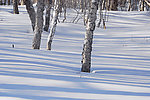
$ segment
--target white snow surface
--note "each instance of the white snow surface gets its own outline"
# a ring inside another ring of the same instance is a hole
[[[108,22],[106,24],[106,29],[96,28],[94,35],[93,47],[92,56],[92,73],[80,73],[81,63],[81,59],[82,47],[84,42],[84,38],[85,28],[82,23],[82,20],[75,24],[69,22],[74,18],[75,13],[73,12],[68,13],[68,20],[64,23],[58,23],[57,30],[54,39],[52,47],[52,51],[46,51],[46,43],[49,32],[43,32],[42,36],[41,49],[39,50],[33,50],[31,47],[34,34],[32,31],[30,21],[27,13],[24,6],[19,7],[20,13],[21,14],[17,15],[12,14],[12,6],[0,6],[0,100],[150,100],[150,16],[149,12],[109,12]],[[13,43],[15,47],[12,48]]]

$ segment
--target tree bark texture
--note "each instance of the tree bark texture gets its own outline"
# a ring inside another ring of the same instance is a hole
[[[139,0],[139,11],[144,11],[144,0]]]
[[[144,0],[149,7],[150,5],[150,1],[148,0]]]
[[[137,0],[132,0],[132,5],[131,8],[132,6],[132,11],[138,11]]]
[[[52,4],[52,0],[47,0],[46,5],[46,9],[45,22],[44,31],[48,31],[50,23],[50,13]]]
[[[35,33],[32,46],[34,50],[35,49],[40,49],[41,37],[41,36],[43,29],[43,18],[44,4],[44,0],[37,0],[37,8],[36,21],[35,30],[34,31]]]
[[[128,6],[127,11],[131,11],[131,0],[127,0]]]
[[[84,72],[90,72],[91,64],[91,56],[92,48],[93,36],[93,32],[95,29],[96,23],[95,23],[97,15],[95,14],[97,14],[98,0],[92,0],[91,7],[89,12],[89,16],[88,21],[86,27],[86,32],[84,42],[82,56],[82,66],[81,71]]]
[[[26,6],[27,11],[29,15],[31,21],[33,32],[35,28],[36,17],[36,14],[34,9],[33,4],[31,0],[25,0],[25,2],[24,2]]]
[[[119,10],[117,9],[118,5],[118,0],[111,0],[110,5],[110,10],[115,11]]]
[[[18,4],[18,0],[13,0],[13,13],[15,14],[19,14]]]
[[[51,28],[50,33],[48,37],[47,44],[47,50],[51,50],[51,46],[54,36],[57,24],[58,17],[59,11],[59,6],[57,2],[57,0],[55,0],[54,6],[53,17],[51,24]]]

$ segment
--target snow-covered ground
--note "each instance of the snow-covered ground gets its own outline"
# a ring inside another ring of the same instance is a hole
[[[99,28],[96,29],[94,37],[94,41],[92,55],[92,67],[93,73],[80,73],[81,64],[80,62],[85,30],[81,20],[76,24],[70,23],[68,19],[66,23],[59,23],[52,47],[52,51],[46,51],[46,42],[48,34],[44,31],[42,37],[41,50],[33,50],[31,47],[33,36],[34,35],[32,31],[28,15],[26,11],[24,5],[19,7],[20,13],[21,14],[17,15],[12,14],[12,6],[1,6],[0,9],[0,100],[150,100],[150,16],[149,12],[109,12],[108,21],[106,25],[107,29],[106,30]],[[74,17],[71,12],[68,17]],[[11,48],[14,43],[15,47]]]

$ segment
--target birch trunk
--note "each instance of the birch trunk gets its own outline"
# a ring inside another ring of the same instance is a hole
[[[144,0],[140,0],[139,3],[139,11],[144,11]]]
[[[144,0],[149,7],[150,5],[150,1],[148,0]]]
[[[43,29],[43,18],[44,4],[44,0],[37,0],[37,8],[36,21],[35,32],[34,30],[35,33],[32,46],[34,50],[35,49],[40,49],[41,37],[41,36]]]
[[[18,0],[13,0],[13,13],[15,14],[19,14],[18,5]]]
[[[57,0],[55,0],[54,6],[53,17],[51,24],[51,28],[50,33],[48,37],[47,44],[47,50],[51,50],[51,46],[52,42],[55,32],[57,24],[58,17],[59,11],[58,7]]]
[[[84,43],[82,55],[82,66],[81,71],[84,72],[90,72],[91,64],[91,55],[92,49],[93,35],[93,31],[95,30],[95,26],[96,16],[97,18],[96,13],[97,15],[98,0],[92,0],[91,4],[91,8],[90,8],[88,21],[86,27],[86,31]]]
[[[47,0],[46,4],[47,2],[46,9],[45,22],[44,31],[48,31],[50,22],[50,14],[52,2],[52,0]]]
[[[27,11],[29,15],[31,21],[33,32],[35,28],[36,17],[36,14],[34,9],[33,4],[31,0],[25,0],[24,2],[26,6]]]
[[[131,11],[131,0],[127,0],[128,6],[127,11]]]

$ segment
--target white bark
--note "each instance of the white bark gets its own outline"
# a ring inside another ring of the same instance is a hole
[[[139,11],[144,11],[144,0],[139,0]]]
[[[97,12],[98,0],[92,0],[91,9],[90,7],[88,22],[87,21],[86,31],[84,43],[82,55],[82,67],[81,71],[84,72],[90,72],[91,64],[91,56],[92,48],[93,36],[93,32],[95,29],[95,24],[96,18],[97,14],[96,16]]]
[[[150,5],[150,1],[148,0],[144,0],[149,7]]]
[[[35,32],[34,30],[35,34],[32,46],[34,50],[35,49],[40,49],[41,37],[41,36],[43,29],[43,18],[44,4],[44,0],[38,0],[37,3],[37,8],[36,21]]]
[[[52,41],[54,37],[55,32],[57,24],[58,17],[59,11],[58,7],[57,0],[55,0],[54,6],[53,17],[51,24],[51,28],[50,33],[48,37],[47,44],[47,50],[51,50],[51,47]]]
[[[127,11],[131,11],[131,0],[127,0],[128,6]]]

